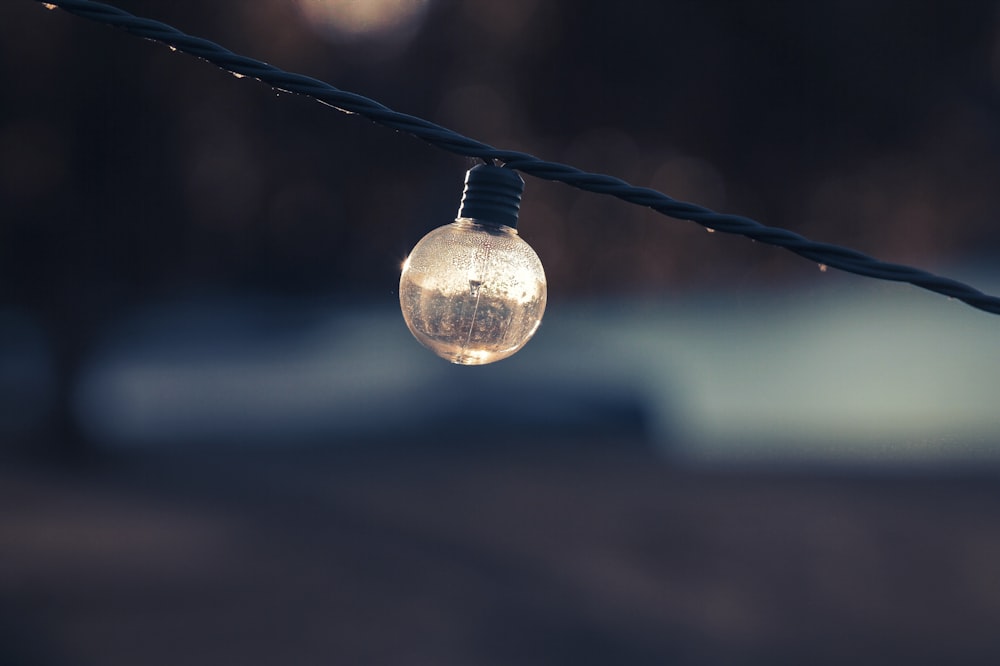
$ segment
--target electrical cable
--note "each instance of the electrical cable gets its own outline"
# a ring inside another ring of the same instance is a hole
[[[557,181],[585,191],[608,195],[654,210],[669,217],[691,221],[718,232],[741,235],[759,242],[783,248],[821,265],[867,277],[906,283],[959,300],[975,308],[994,314],[1000,314],[1000,298],[989,295],[962,282],[905,265],[883,262],[856,250],[809,239],[789,230],[767,226],[745,216],[720,213],[695,204],[677,200],[653,189],[635,186],[614,176],[586,172],[569,165],[546,161],[526,153],[499,149],[418,117],[396,111],[362,95],[342,90],[317,79],[283,70],[261,61],[234,53],[211,41],[189,35],[161,22],[136,16],[115,7],[90,0],[37,0],[50,9],[57,7],[75,15],[123,29],[135,35],[165,44],[176,50],[201,58],[231,73],[260,80],[279,90],[304,95],[346,113],[360,115],[375,123],[416,137],[434,146],[462,156],[478,158],[486,162],[498,162],[509,168],[546,180]]]

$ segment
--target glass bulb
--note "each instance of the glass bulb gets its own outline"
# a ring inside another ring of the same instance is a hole
[[[483,224],[474,219],[460,217],[455,222],[435,229],[418,242],[403,265],[399,292],[401,307],[406,324],[417,340],[443,358],[457,364],[476,365],[491,363],[514,354],[532,337],[540,324],[546,303],[546,282],[542,265],[534,250],[510,226]]]

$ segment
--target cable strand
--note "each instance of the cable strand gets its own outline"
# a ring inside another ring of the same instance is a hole
[[[113,6],[89,0],[37,0],[49,7],[56,6],[75,15],[122,29],[134,35],[165,44],[177,50],[202,59],[232,73],[258,80],[282,91],[303,95],[348,114],[359,115],[375,123],[416,137],[438,148],[463,156],[494,162],[541,179],[560,182],[581,190],[612,196],[630,203],[649,208],[668,217],[690,221],[718,232],[743,236],[762,243],[780,247],[819,264],[866,277],[906,283],[956,299],[985,312],[1000,314],[1000,300],[962,282],[904,265],[884,262],[856,250],[809,239],[789,230],[767,226],[745,216],[719,213],[695,204],[677,200],[653,189],[635,186],[614,176],[586,172],[569,165],[545,161],[527,153],[499,149],[418,117],[395,111],[376,101],[358,94],[342,90],[317,79],[283,70],[261,61],[234,53],[209,40],[189,35],[161,22],[136,16]]]

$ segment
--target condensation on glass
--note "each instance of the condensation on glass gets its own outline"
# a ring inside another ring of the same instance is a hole
[[[443,358],[457,364],[480,365],[500,360],[517,352],[534,334],[539,327],[546,303],[546,282],[542,265],[535,251],[520,238],[516,230],[504,225],[485,225],[468,218],[459,218],[456,222],[434,229],[418,243],[404,263],[400,283],[400,303],[406,324],[417,340]]]

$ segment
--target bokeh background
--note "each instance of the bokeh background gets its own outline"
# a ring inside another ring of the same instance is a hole
[[[793,255],[565,186],[528,178],[519,231],[543,259],[549,282],[549,310],[536,338],[511,360],[484,368],[449,367],[412,341],[396,309],[399,263],[423,233],[454,218],[469,160],[109,28],[24,0],[0,8],[0,645],[2,663],[523,663],[994,663],[1000,655],[999,363],[996,318],[927,292],[828,272]],[[118,6],[500,146],[614,175],[686,200],[1000,290],[1000,2],[576,2],[565,0],[276,0],[170,3],[130,0]]]

